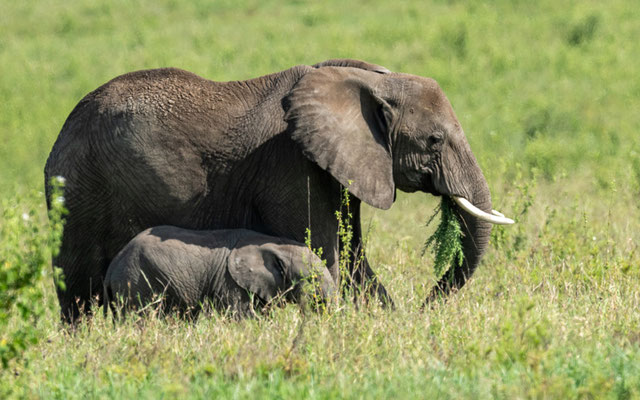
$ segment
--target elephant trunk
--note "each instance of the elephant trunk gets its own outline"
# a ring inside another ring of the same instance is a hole
[[[472,216],[457,205],[454,206],[455,213],[460,223],[463,236],[462,243],[464,259],[461,266],[452,265],[453,273],[446,273],[437,283],[431,291],[427,299],[427,303],[432,301],[437,298],[446,296],[452,291],[456,291],[462,287],[473,274],[479,263],[488,245],[492,226],[491,223]],[[486,212],[491,212],[491,202],[488,189],[479,194],[471,201],[475,206]]]
[[[484,213],[493,215],[491,197],[487,182],[480,168],[465,139],[461,138],[444,153],[441,185],[435,184],[441,188],[440,192],[444,195],[457,196],[462,197]],[[492,225],[490,221],[473,215],[460,206],[458,202],[454,202],[454,211],[460,223],[463,236],[462,243],[464,259],[461,266],[452,265],[453,273],[446,273],[436,284],[426,299],[427,304],[438,297],[444,297],[451,292],[460,289],[473,274],[488,246]],[[456,167],[448,167],[446,162],[448,157],[446,153],[450,155],[449,162]]]

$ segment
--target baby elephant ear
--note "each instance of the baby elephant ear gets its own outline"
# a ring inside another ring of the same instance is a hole
[[[392,168],[392,160],[389,139],[389,130],[395,117],[395,112],[383,98],[382,86],[387,75],[361,69],[348,67],[322,67],[308,73],[299,81],[285,101],[287,112],[285,117],[291,137],[301,148],[306,157],[328,172],[354,195],[361,200],[377,208],[388,209],[393,203],[395,190]]]
[[[250,238],[240,239],[240,240],[230,254],[228,261],[228,271],[236,283],[244,289],[255,294],[264,302],[268,302],[280,292],[285,286],[284,272],[279,268],[279,264],[274,260],[272,255],[264,252],[262,246],[263,242],[258,243]]]

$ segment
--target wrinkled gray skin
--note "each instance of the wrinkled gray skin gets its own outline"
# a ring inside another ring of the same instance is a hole
[[[339,245],[335,212],[341,206],[341,190],[345,185],[350,192],[354,233],[351,245],[354,259],[361,258],[360,200],[383,210],[393,205],[396,189],[464,197],[486,212],[492,210],[488,186],[446,96],[433,79],[391,72],[384,68],[356,60],[330,60],[315,66],[303,65],[248,81],[214,82],[175,68],[133,72],[116,78],[84,97],[67,119],[46,163],[45,179],[61,174],[67,181],[65,195],[68,211],[61,250],[54,264],[63,269],[67,291],[57,290],[62,313],[71,322],[82,312],[89,298],[99,297],[108,264],[124,245],[146,227],[172,225],[192,229],[244,228],[304,242],[306,228],[310,226],[312,246],[322,247],[330,273],[337,282]],[[451,281],[438,281],[430,298],[461,287],[474,271],[488,243],[491,225],[459,210],[465,237],[463,242],[465,261]],[[391,300],[365,260],[353,267],[350,285],[367,289],[387,303]]]
[[[219,310],[228,311],[240,316],[250,315],[254,309],[269,303],[278,296],[293,302],[301,301],[307,283],[315,286],[318,301],[326,302],[335,292],[335,283],[320,259],[303,244],[246,230],[195,231],[169,226],[159,226],[142,231],[118,253],[108,268],[105,279],[104,293],[107,300],[122,299],[127,307],[143,306],[152,302],[157,295],[161,295],[165,309],[196,315],[203,303],[210,302]]]

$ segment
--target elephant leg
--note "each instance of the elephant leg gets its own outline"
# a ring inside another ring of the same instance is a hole
[[[244,225],[254,230],[274,236],[284,237],[305,243],[309,231],[312,249],[322,249],[322,258],[326,262],[326,266],[337,287],[340,287],[340,250],[343,248],[339,238],[336,211],[341,209],[341,196],[344,189],[332,176],[309,161],[300,153],[299,167],[284,170],[274,166],[271,175],[273,180],[258,191],[261,195],[253,201],[259,205],[255,211],[257,223]],[[379,281],[363,255],[360,219],[360,200],[349,193],[352,217],[350,222],[353,232],[351,242],[348,265],[345,279],[348,286],[364,290],[373,297],[378,297],[384,304],[393,304],[384,287]],[[276,148],[279,152],[291,143],[278,143]],[[297,150],[294,146],[290,151],[295,154]],[[341,215],[347,216],[346,208]]]
[[[352,217],[350,222],[353,234],[350,243],[349,259],[347,264],[348,268],[346,272],[347,287],[354,289],[355,294],[361,294],[371,298],[376,297],[385,306],[393,307],[393,301],[386,289],[370,266],[365,254],[365,250],[363,247],[360,206],[361,208],[360,200],[349,194],[350,198],[350,210]],[[341,254],[344,247],[344,243],[340,243]],[[343,211],[343,215],[347,214]]]
[[[82,243],[82,239],[72,243],[73,239],[69,235],[64,238],[59,254],[54,261],[54,265],[62,268],[64,287],[56,287],[58,300],[61,308],[61,318],[68,323],[74,323],[81,316],[89,313],[92,300],[97,299],[100,303],[103,290],[103,275],[101,271],[109,265],[101,255],[102,251],[99,245]],[[84,238],[84,242],[91,239]]]
[[[56,287],[58,299],[61,309],[61,318],[68,323],[73,323],[80,317],[89,313],[92,300],[97,300],[101,304],[103,292],[103,280],[111,258],[104,247],[110,245],[108,237],[115,237],[106,233],[108,213],[105,208],[99,206],[98,200],[86,194],[81,200],[75,192],[68,188],[65,194],[69,212],[65,220],[62,242],[59,253],[53,261],[53,266],[61,268],[63,276],[64,287]],[[90,193],[102,194],[97,189]]]

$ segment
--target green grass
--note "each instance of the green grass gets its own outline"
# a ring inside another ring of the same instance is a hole
[[[440,200],[424,194],[400,194],[391,211],[365,209],[363,223],[368,232],[368,256],[398,306],[393,312],[370,306],[343,304],[331,313],[304,316],[293,306],[274,311],[269,318],[233,322],[216,315],[191,323],[170,319],[129,320],[115,327],[99,314],[72,334],[60,327],[51,271],[46,270],[33,288],[44,296],[44,314],[31,327],[42,339],[0,371],[0,397],[56,398],[155,397],[294,398],[640,398],[640,228],[640,135],[640,80],[637,72],[640,61],[640,9],[634,1],[531,2],[381,1],[343,2],[266,1],[180,2],[176,1],[108,2],[43,0],[0,4],[0,197],[3,216],[30,213],[44,221],[44,195],[23,195],[42,190],[45,159],[67,115],[84,94],[121,73],[142,68],[177,66],[216,80],[243,79],[336,57],[361,58],[395,70],[436,78],[453,104],[491,188],[495,208],[518,221],[515,226],[494,228],[489,252],[469,285],[447,301],[423,312],[419,308],[435,280],[432,255],[420,256],[424,242],[434,229],[423,226]],[[13,237],[36,238],[33,227],[16,223],[13,232],[0,238],[0,255],[26,251]],[[19,312],[11,313],[8,326],[21,326]]]

